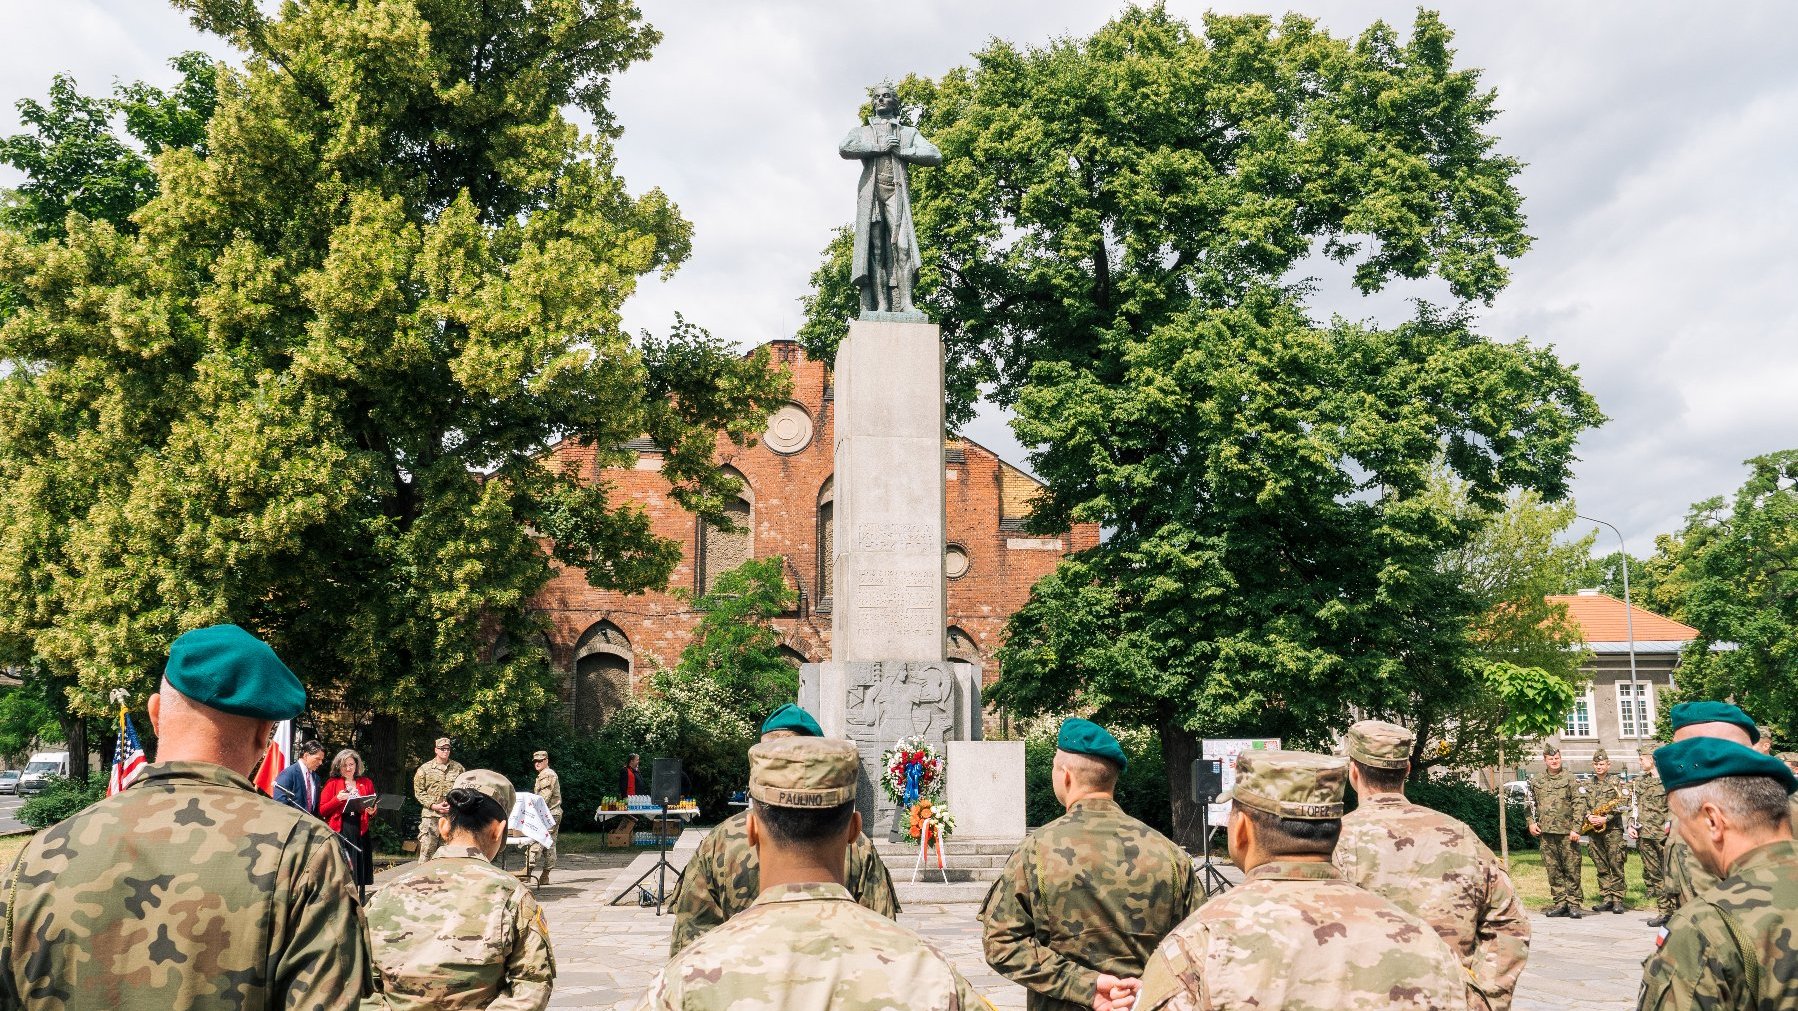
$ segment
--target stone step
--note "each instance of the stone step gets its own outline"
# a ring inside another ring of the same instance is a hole
[[[945,854],[945,861],[949,866],[998,869],[1004,866],[1009,857],[995,854],[960,854],[950,851]],[[913,849],[905,851],[894,851],[882,850],[876,851],[890,868],[911,867],[917,862],[917,851]],[[926,861],[934,864],[935,856],[934,850]]]
[[[908,910],[920,905],[939,904],[978,904],[983,900],[990,886],[989,882],[980,881],[943,883],[939,881],[910,883],[908,874],[906,880],[895,880],[895,887],[901,906]]]
[[[977,839],[966,839],[951,837],[944,847],[946,855],[953,856],[957,854],[1008,857],[1022,840]],[[890,842],[882,838],[874,841],[875,846],[882,856],[894,855],[909,852],[915,857],[917,850],[917,843]]]

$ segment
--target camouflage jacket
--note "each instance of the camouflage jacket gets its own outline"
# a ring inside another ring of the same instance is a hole
[[[1369,889],[1433,926],[1460,958],[1492,1011],[1507,1009],[1527,959],[1530,934],[1528,919],[1501,864],[1469,827],[1452,817],[1412,803],[1397,793],[1366,796],[1356,810],[1344,816],[1341,836],[1333,860],[1347,882]]]
[[[1566,835],[1577,827],[1579,819],[1577,812],[1578,785],[1572,773],[1563,768],[1559,773],[1543,773],[1530,778],[1528,785],[1535,807],[1535,819],[1540,830],[1546,834]]]
[[[377,892],[367,910],[373,960],[381,978],[385,1006],[404,1011],[481,1008],[510,1011],[540,1010],[548,1006],[556,970],[546,924],[538,902],[517,878],[494,866],[474,847],[444,845],[430,862],[409,864]]]
[[[1330,1011],[1371,1008],[1399,1011],[1462,1011],[1470,1005],[1466,976],[1458,958],[1427,924],[1375,894],[1343,881],[1331,863],[1272,861],[1250,870],[1243,884],[1209,902],[1163,941],[1149,961],[1135,1006],[1138,1011],[1239,1008],[1261,1011]]]
[[[747,839],[748,812],[744,810],[721,823],[703,839],[686,866],[670,902],[675,919],[670,948],[671,956],[754,904],[759,893],[759,859]],[[900,908],[888,869],[866,836],[858,834],[848,850],[846,862],[847,888],[859,904],[880,915],[895,920]]]
[[[1602,777],[1596,777],[1578,788],[1575,820],[1582,835],[1588,834],[1594,829],[1586,819],[1588,814],[1609,803],[1619,802],[1607,817],[1608,831],[1616,831],[1628,816],[1629,791],[1613,773]]]
[[[1686,1009],[1716,1010],[1798,1008],[1798,843],[1788,840],[1753,849],[1738,860],[1727,878],[1673,915],[1660,949],[1645,963],[1639,1007],[1642,1011]],[[1750,989],[1749,958],[1758,963],[1758,989]]]
[[[1718,879],[1700,863],[1676,830],[1669,839],[1664,860],[1666,878],[1663,884],[1663,891],[1677,897],[1678,904],[1683,906],[1717,885]],[[1798,794],[1793,794],[1788,802],[1789,816],[1793,825],[1798,828]]]
[[[174,1008],[273,1008],[352,1009],[371,988],[368,947],[353,878],[332,832],[321,821],[263,796],[242,775],[209,763],[172,761],[150,765],[136,784],[37,834],[21,852],[0,885],[4,905],[0,941],[6,966],[0,976],[0,1008],[28,1007],[48,1011],[169,1011]]]
[[[547,767],[537,774],[533,790],[544,802],[558,825],[562,819],[563,805],[558,773]]]
[[[1644,775],[1631,782],[1636,810],[1636,821],[1641,834],[1652,840],[1664,839],[1671,820],[1663,781],[1656,775]]]
[[[456,780],[465,770],[461,764],[453,760],[441,765],[433,759],[419,766],[414,775],[413,788],[415,797],[427,813],[432,807],[446,798]]]
[[[1027,988],[1029,1009],[1090,1008],[1099,973],[1136,978],[1157,944],[1205,898],[1196,888],[1192,858],[1175,843],[1125,813],[1113,799],[1096,797],[1078,800],[1064,816],[1035,831],[1014,851],[981,905],[985,959],[998,973]]]
[[[857,904],[845,888],[833,882],[778,885],[761,894],[750,907],[684,949],[661,969],[637,1008],[688,1011],[750,1007],[803,1011],[885,1011],[896,1008],[949,1011],[990,1007],[945,957],[908,929]]]

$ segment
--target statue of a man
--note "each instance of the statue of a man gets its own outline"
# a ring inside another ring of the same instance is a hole
[[[907,164],[938,165],[942,160],[941,152],[912,127],[898,122],[899,102],[893,86],[883,83],[871,91],[873,114],[866,125],[852,129],[839,146],[841,157],[863,161],[858,193],[852,280],[860,288],[862,312],[878,311],[912,313],[912,290],[921,261],[911,215]]]

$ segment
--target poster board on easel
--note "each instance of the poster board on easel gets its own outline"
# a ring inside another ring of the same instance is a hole
[[[1222,785],[1225,792],[1234,788],[1237,756],[1245,751],[1264,750],[1277,750],[1281,748],[1281,738],[1252,738],[1248,739],[1201,739],[1201,758],[1222,760]],[[1209,805],[1208,810],[1209,825],[1214,829],[1223,828],[1227,823],[1232,807],[1228,802]]]

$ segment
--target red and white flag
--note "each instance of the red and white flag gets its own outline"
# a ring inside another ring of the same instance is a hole
[[[255,777],[255,785],[258,790],[272,797],[275,792],[275,779],[292,761],[291,751],[292,721],[281,721],[277,726],[273,738],[270,742]]]
[[[119,710],[119,728],[106,795],[111,796],[129,787],[142,773],[147,763],[144,752],[129,719],[125,705],[121,700]]]

